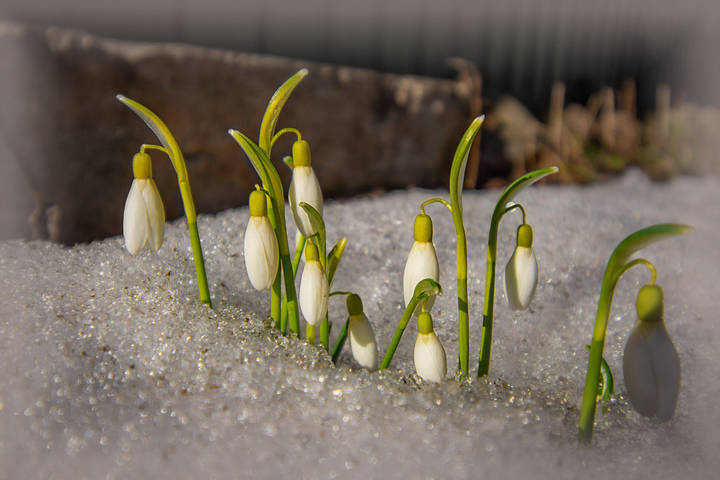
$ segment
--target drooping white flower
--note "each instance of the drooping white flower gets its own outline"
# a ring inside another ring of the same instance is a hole
[[[251,216],[246,229],[244,243],[244,254],[246,269],[251,283],[256,290],[264,290],[271,287],[276,276],[279,264],[279,254],[277,238],[267,215],[267,202],[264,194],[259,191],[254,191],[250,194],[249,207]]]
[[[517,235],[517,246],[512,256],[505,269],[505,293],[512,310],[523,310],[528,307],[535,293],[538,281],[538,267],[536,258],[532,247],[533,237],[532,228],[527,224],[523,224],[518,228]]]
[[[298,140],[293,145],[293,163],[292,178],[288,194],[290,206],[296,226],[305,237],[309,237],[317,232],[313,226],[307,213],[299,204],[304,202],[310,205],[322,216],[323,212],[323,197],[320,185],[311,165],[309,144],[304,140]]]
[[[329,289],[327,278],[320,262],[317,247],[310,241],[308,241],[305,248],[305,263],[301,278],[298,303],[303,316],[308,324],[315,326],[321,323],[327,312]]]
[[[152,177],[152,166],[150,156],[146,153],[137,153],[133,159],[133,166],[134,178],[125,205],[123,223],[123,233],[127,250],[133,255],[147,245],[157,251],[162,244],[164,235],[165,217],[164,207],[157,187]]]
[[[407,306],[412,299],[415,288],[419,282],[427,278],[439,282],[439,265],[435,248],[432,242],[433,226],[431,218],[427,215],[423,214],[419,214],[416,218],[414,224],[414,241],[407,259],[404,271],[403,280],[403,289],[405,306]],[[433,304],[435,299],[433,295],[427,302],[426,309],[429,310]],[[419,304],[414,313],[418,313],[420,309]]]
[[[676,406],[679,393],[681,374],[680,361],[676,350],[666,330],[663,317],[663,291],[658,285],[645,285],[639,292],[637,302],[638,320],[629,338],[624,351],[623,362],[623,371],[625,384],[630,402],[636,411],[642,415],[649,417],[654,416],[666,421],[673,416]]]
[[[418,336],[415,344],[414,353],[414,361],[417,374],[425,381],[434,382],[440,382],[445,379],[447,372],[447,367],[446,354],[444,349],[433,329],[432,318],[428,312],[421,312],[418,316]]]
[[[375,370],[378,365],[378,361],[377,346],[373,330],[364,312],[361,300],[359,296],[355,294],[350,294],[347,299],[347,307],[349,315],[349,335],[352,353],[354,358],[361,366],[370,370]]]

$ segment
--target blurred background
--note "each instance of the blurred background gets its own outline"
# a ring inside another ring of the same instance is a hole
[[[226,130],[232,126],[255,136],[265,103],[279,83],[305,65],[311,72],[286,107],[279,125],[299,127],[311,143],[316,169],[328,196],[339,197],[410,186],[439,187],[447,183],[447,168],[460,135],[474,115],[488,114],[479,145],[473,152],[466,187],[498,186],[527,170],[549,164],[560,165],[563,171],[554,181],[587,183],[607,179],[635,165],[655,179],[665,179],[682,174],[717,174],[718,129],[720,125],[720,7],[716,0],[545,1],[313,0],[299,1],[249,0],[2,0],[0,11],[0,159],[0,238],[47,238],[69,244],[120,233],[123,203],[131,180],[130,159],[141,143],[154,141],[144,125],[113,98],[122,92],[146,104],[164,119],[185,151],[199,211],[208,213],[244,204],[256,178]],[[170,163],[158,157],[154,164],[170,219],[182,215]],[[289,141],[277,148],[288,151]]]

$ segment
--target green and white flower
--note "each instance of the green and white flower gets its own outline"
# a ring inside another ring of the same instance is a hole
[[[418,336],[415,344],[414,353],[414,361],[417,374],[424,380],[430,382],[440,382],[445,379],[447,372],[447,365],[446,354],[444,349],[433,329],[433,324],[431,316],[428,312],[421,312],[418,316]]]
[[[127,250],[134,255],[147,245],[157,251],[161,247],[164,235],[165,217],[164,207],[157,187],[152,177],[152,162],[149,154],[140,152],[133,157],[133,167],[134,179],[125,204],[123,224],[123,233]]]
[[[265,290],[271,287],[277,274],[279,263],[279,252],[277,238],[267,215],[267,201],[264,193],[258,190],[251,192],[249,202],[250,218],[246,229],[244,241],[244,254],[246,269],[251,283],[256,290]]]
[[[531,226],[524,223],[518,227],[516,248],[512,256],[505,269],[505,292],[511,309],[516,310],[523,310],[527,309],[535,293],[538,281],[538,264],[532,247],[533,239],[533,232]]]
[[[403,289],[405,306],[407,306],[412,298],[416,285],[427,277],[439,283],[439,265],[435,248],[432,242],[433,230],[433,226],[431,218],[427,215],[423,214],[418,214],[414,223],[414,241],[407,259],[404,271],[403,280]],[[430,310],[434,302],[434,295],[427,301],[426,309]],[[418,307],[415,313],[419,311]]]
[[[319,260],[318,248],[310,241],[308,241],[305,248],[305,263],[300,283],[299,297],[298,302],[303,316],[308,324],[316,326],[321,323],[327,312],[329,292],[329,287],[326,275]]]
[[[370,370],[375,370],[378,365],[378,359],[377,346],[373,330],[363,310],[362,302],[359,296],[355,294],[350,294],[347,299],[347,307],[349,315],[349,334],[352,354],[355,359],[361,366]]]
[[[681,369],[679,357],[665,327],[664,318],[663,291],[658,285],[645,285],[639,292],[636,305],[639,319],[629,337],[624,351],[623,362],[624,380],[630,402],[637,412],[648,417],[658,417],[663,420],[668,420],[673,416],[678,398],[681,376]]]
[[[320,185],[311,165],[311,161],[310,150],[308,142],[304,140],[298,140],[293,145],[293,165],[292,178],[288,194],[290,206],[296,225],[302,235],[309,237],[317,232],[304,209],[300,207],[300,203],[304,202],[310,205],[322,216],[323,212],[323,197]]]

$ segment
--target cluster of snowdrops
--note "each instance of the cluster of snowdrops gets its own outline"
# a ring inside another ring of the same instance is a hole
[[[364,312],[361,298],[355,292],[330,290],[347,242],[344,237],[328,251],[323,218],[323,195],[311,162],[310,145],[296,128],[275,129],[281,110],[295,88],[308,73],[303,69],[288,79],[274,94],[265,110],[257,143],[237,130],[228,131],[249,158],[261,181],[249,197],[250,216],[244,238],[244,258],[250,283],[256,290],[270,290],[270,315],[277,329],[300,336],[300,313],[305,323],[305,338],[314,345],[317,337],[336,363],[348,337],[353,356],[359,365],[371,370],[388,368],[405,329],[413,318],[418,323],[413,362],[418,376],[428,382],[442,382],[447,376],[446,353],[433,328],[432,309],[435,296],[442,292],[439,282],[440,269],[433,241],[433,223],[425,208],[435,202],[451,211],[456,234],[459,372],[464,379],[469,376],[469,319],[467,291],[467,251],[462,203],[462,187],[469,150],[484,120],[476,117],[460,140],[451,167],[449,200],[434,197],[422,203],[414,223],[412,243],[402,278],[405,310],[385,354],[381,360],[372,326]],[[624,378],[630,403],[640,414],[669,419],[675,410],[680,384],[680,361],[664,325],[662,288],[655,284],[657,273],[648,259],[630,259],[641,248],[660,239],[690,231],[690,227],[673,223],[649,226],[628,236],[614,249],[605,271],[591,345],[588,371],[580,418],[580,439],[590,442],[597,401],[608,400],[613,392],[612,373],[601,355],[615,285],[624,272],[637,265],[647,266],[652,280],[639,290],[637,302],[638,320],[626,345],[623,362]],[[170,158],[177,174],[191,242],[201,301],[212,308],[192,195],[182,152],[166,125],[149,108],[120,94],[117,98],[142,118],[160,140],[161,145],[143,144],[133,159],[134,179],[124,209],[124,233],[126,248],[133,254],[148,246],[156,250],[162,245],[165,220],[164,208],[152,176],[152,160],[148,151],[161,151]],[[555,166],[527,173],[508,186],[500,196],[492,216],[488,238],[486,280],[478,376],[486,376],[489,370],[494,304],[498,229],[500,221],[508,212],[519,211],[523,220],[517,230],[515,250],[504,271],[505,294],[513,310],[527,309],[537,288],[538,266],[533,249],[533,229],[527,222],[525,207],[514,200],[521,190],[558,170]],[[285,218],[286,201],[283,184],[269,157],[276,140],[286,134],[296,136],[291,153],[282,160],[293,171],[287,198],[298,236],[291,255]],[[348,315],[334,345],[330,346],[330,324],[327,313],[329,296],[345,295]],[[297,292],[296,278],[303,255],[304,262]]]

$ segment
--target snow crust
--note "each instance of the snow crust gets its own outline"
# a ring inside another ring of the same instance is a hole
[[[591,186],[534,186],[519,195],[534,231],[541,280],[529,311],[512,312],[498,287],[490,378],[427,384],[414,375],[412,355],[417,329],[410,323],[389,371],[371,373],[355,365],[347,344],[336,369],[321,349],[282,335],[268,325],[269,294],[254,292],[245,273],[242,245],[249,214],[246,207],[198,219],[215,311],[200,304],[184,219],[167,225],[165,242],[158,253],[127,254],[120,236],[67,249],[48,242],[7,241],[0,248],[0,478],[338,478],[651,478],[656,479],[707,478],[720,469],[718,274],[720,263],[720,179],[683,177],[670,183],[654,184],[635,171],[611,183]],[[668,222],[690,223],[698,230],[692,235],[666,240],[641,252],[656,265],[666,299],[666,324],[682,361],[682,386],[675,418],[665,423],[640,417],[627,403],[622,377],[622,351],[635,319],[634,298],[649,276],[642,268],[630,270],[617,287],[604,355],[615,373],[616,401],[598,412],[593,448],[579,447],[576,440],[579,405],[602,275],[610,252],[621,239],[641,227]],[[422,201],[448,192],[413,190],[326,204],[329,246],[345,235],[350,239],[332,288],[360,293],[382,357],[403,311],[402,272],[412,241],[412,223]],[[465,192],[464,209],[468,237],[472,368],[476,370],[480,335],[488,224],[499,190]],[[434,327],[448,354],[448,372],[457,369],[455,235],[447,209],[431,205],[444,294],[433,308]],[[510,214],[501,225],[497,286],[513,249],[520,214]],[[333,339],[345,319],[344,298],[330,297]]]

